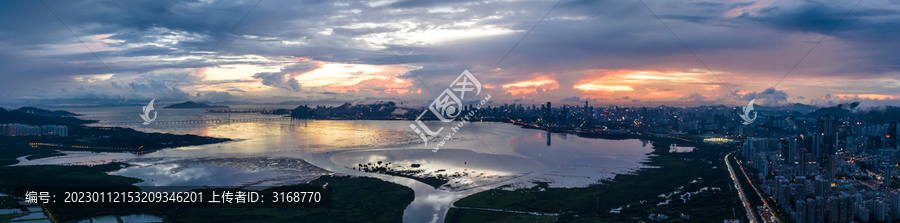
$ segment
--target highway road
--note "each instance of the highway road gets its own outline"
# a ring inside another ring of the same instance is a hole
[[[773,211],[773,209],[769,206],[767,201],[765,197],[764,196],[753,183],[750,179],[748,175],[747,176],[746,171],[743,166],[740,166],[740,167],[745,178],[751,186],[752,188],[759,197],[760,199],[763,203],[767,211]],[[769,219],[763,219],[765,223],[766,222],[780,222],[777,218],[776,216],[774,220],[772,221],[767,220]]]
[[[734,171],[732,166],[728,160],[729,158],[734,152],[730,152],[732,153],[727,154],[724,159],[725,161],[731,178],[734,183],[734,185],[738,192],[746,213],[747,213],[747,217],[750,221],[750,223],[754,223],[761,222],[757,216],[755,211],[753,209],[746,196]]]

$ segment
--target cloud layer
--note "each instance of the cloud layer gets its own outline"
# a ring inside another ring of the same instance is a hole
[[[407,1],[403,0],[351,1],[306,1],[292,2],[264,1],[251,11],[256,1],[217,1],[201,0],[133,1],[93,0],[85,1],[45,1],[49,7],[83,42],[84,46],[38,1],[9,1],[0,3],[0,86],[0,106],[91,103],[107,104],[154,99],[166,101],[193,100],[244,102],[315,101],[322,102],[356,101],[368,98],[391,98],[416,104],[433,99],[465,69],[472,72],[499,103],[531,103],[552,102],[630,105],[661,105],[740,104],[754,98],[767,105],[790,103],[829,104],[851,99],[870,100],[877,104],[897,104],[900,90],[900,43],[895,40],[900,34],[900,1],[864,1],[849,13],[855,2],[829,1],[645,1],[661,22],[637,1],[562,1],[537,27],[533,27],[557,1]],[[100,58],[99,62],[84,44]],[[815,46],[815,50],[799,62]]]

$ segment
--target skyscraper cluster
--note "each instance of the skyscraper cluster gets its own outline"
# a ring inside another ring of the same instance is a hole
[[[794,222],[801,223],[876,222],[890,221],[894,218],[900,218],[900,191],[895,183],[900,156],[896,141],[897,130],[895,122],[867,125],[860,121],[825,115],[809,125],[808,132],[797,134],[775,133],[763,130],[752,134],[770,137],[750,137],[743,142],[742,151],[745,166],[759,170],[760,189],[770,196],[780,208],[790,215]],[[804,123],[796,123],[802,128]]]

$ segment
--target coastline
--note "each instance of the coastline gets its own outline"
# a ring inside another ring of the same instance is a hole
[[[727,146],[713,145],[682,138],[666,138],[647,135],[627,134],[577,134],[581,137],[609,139],[640,139],[654,141],[654,151],[645,164],[655,168],[642,168],[632,174],[619,174],[598,184],[582,188],[553,188],[540,184],[530,188],[512,190],[492,189],[462,198],[454,202],[454,207],[446,213],[446,222],[466,222],[476,219],[491,219],[499,221],[514,221],[526,215],[537,215],[539,219],[544,214],[554,214],[554,220],[584,221],[596,218],[626,220],[635,217],[645,217],[654,210],[661,210],[657,205],[645,205],[660,202],[668,203],[670,199],[661,199],[658,194],[683,194],[688,191],[680,191],[686,187],[713,188],[727,188],[727,174],[724,170],[725,163],[719,159],[719,153],[727,153],[734,149]],[[731,191],[721,191],[707,192],[701,196],[713,196],[722,201],[702,200],[712,205],[721,207],[710,213],[724,213],[719,209],[726,210],[730,203]],[[671,153],[668,146],[673,143],[695,147],[696,151],[681,153]],[[702,218],[720,216],[680,209],[675,205],[665,212],[671,216],[677,210],[681,213],[691,213]],[[620,213],[610,213],[618,207]],[[700,183],[691,181],[701,177]],[[621,211],[625,206],[629,207],[625,211]]]
[[[671,139],[669,138],[660,138],[652,136],[645,135],[629,134],[576,134],[577,136],[585,138],[589,138],[616,139],[643,139],[656,140]],[[471,196],[481,191],[489,191],[496,187],[502,187],[504,184],[500,184],[496,185],[490,185],[491,188],[483,188],[473,190],[469,193],[466,193],[466,196]],[[449,207],[451,208],[444,209],[442,218],[446,217],[447,222],[451,222],[449,212],[456,212],[455,208]],[[562,133],[567,133],[572,134],[572,132],[568,132],[563,130],[552,130],[540,129],[547,132]],[[513,124],[515,125],[515,123],[507,121],[493,120],[495,121],[483,121],[486,122],[503,122]],[[451,203],[465,198],[456,196]],[[387,175],[385,174],[361,174],[364,175]],[[410,179],[410,178],[403,176],[400,177],[403,178]],[[345,167],[341,166],[341,168],[350,169]],[[106,127],[98,127],[101,128],[108,128]],[[523,126],[524,129],[528,127]],[[105,151],[98,151],[101,152],[107,152]],[[155,134],[161,134],[160,132]],[[432,187],[434,185],[428,185]],[[571,189],[577,189],[576,187]],[[161,149],[166,149],[164,148],[158,148]],[[509,182],[503,183],[508,184]],[[231,139],[226,139],[227,141]],[[450,204],[451,207],[453,204]]]

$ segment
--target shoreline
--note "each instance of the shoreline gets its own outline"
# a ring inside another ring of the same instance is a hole
[[[623,217],[622,215],[603,212],[619,206],[625,206],[630,203],[645,199],[655,199],[656,195],[675,188],[679,185],[692,185],[686,181],[696,178],[682,175],[702,175],[709,180],[719,181],[723,174],[715,173],[725,169],[716,167],[725,162],[714,162],[719,153],[733,150],[730,146],[713,145],[682,138],[667,138],[648,135],[624,134],[605,135],[599,134],[590,135],[576,134],[580,137],[612,140],[625,139],[641,139],[653,141],[654,147],[653,155],[644,164],[655,168],[640,168],[635,174],[617,174],[614,178],[602,180],[600,184],[577,188],[554,188],[543,185],[510,191],[506,191],[495,188],[487,191],[467,196],[453,202],[454,207],[445,214],[447,222],[465,222],[473,219],[473,217],[499,220],[510,220],[522,217],[522,214],[512,214],[517,212],[540,213],[556,213],[558,217],[564,217],[569,220],[590,215],[592,221],[594,216],[605,215],[604,219]],[[680,145],[696,147],[695,151],[683,153],[669,153],[669,145],[676,142]],[[629,191],[629,187],[645,187],[643,191],[623,192]],[[548,200],[547,204],[535,206],[534,202]],[[629,211],[628,216],[646,217]],[[563,197],[567,202],[553,202]],[[682,172],[704,172],[696,174],[686,174]],[[621,197],[621,194],[631,194],[635,196]],[[710,166],[717,170],[708,172]],[[706,165],[707,160],[713,162]],[[645,182],[655,182],[649,185]],[[722,196],[721,192],[714,193]],[[610,193],[614,190],[620,192]],[[727,188],[720,186],[716,188]],[[494,211],[484,211],[489,209]]]
[[[614,135],[596,134],[574,134],[579,137],[586,138],[596,138],[613,140],[622,139],[645,139],[652,140],[673,139],[671,138],[664,138],[647,135],[633,134],[618,134]],[[449,207],[442,211],[444,220],[448,220],[449,215],[448,214],[452,208],[453,204],[457,201],[484,191],[493,190],[497,187],[501,187],[512,182],[516,182],[513,180],[505,180],[499,185],[490,185],[490,188],[472,188],[471,194],[465,193],[467,197],[457,197],[450,202]],[[563,131],[558,131],[539,129],[547,132],[572,134],[574,133]],[[416,180],[405,176],[398,176],[401,178]],[[505,121],[483,121],[486,122],[503,122]],[[391,176],[388,174],[382,174],[384,173],[375,175],[380,175]],[[363,173],[358,175],[371,175],[369,174]],[[331,151],[335,154],[339,153],[336,151]],[[372,120],[375,121],[387,121],[385,120]],[[516,178],[523,177],[529,177],[527,176],[519,176]],[[346,167],[341,166],[341,168],[350,169]],[[515,123],[505,122],[511,124],[516,125]],[[688,139],[680,139],[684,141]],[[156,134],[162,134],[161,132]],[[525,175],[531,175],[530,173]]]

